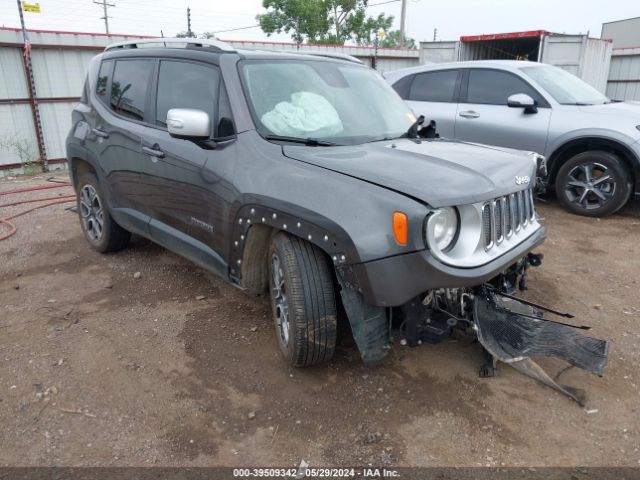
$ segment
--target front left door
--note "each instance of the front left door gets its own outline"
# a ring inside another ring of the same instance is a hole
[[[234,149],[221,146],[213,149],[201,142],[175,138],[168,133],[166,123],[168,109],[185,108],[203,110],[208,114],[211,122],[211,138],[215,137],[220,102],[221,76],[217,67],[209,64],[177,59],[161,59],[156,70],[155,93],[152,109],[153,119],[143,136],[142,150],[147,166],[148,177],[152,183],[154,192],[151,213],[150,230],[154,240],[211,270],[225,273],[224,249],[219,240],[227,221],[225,201],[220,194],[225,178],[230,178],[234,163],[233,155]]]
[[[461,101],[458,106],[455,127],[455,139],[537,152],[541,154],[545,152],[549,126],[552,110],[546,100],[522,78],[511,72],[492,69],[468,69],[468,79],[462,84]],[[512,108],[507,105],[507,100],[510,95],[523,93],[529,95],[537,102],[537,113],[527,113],[524,108]]]

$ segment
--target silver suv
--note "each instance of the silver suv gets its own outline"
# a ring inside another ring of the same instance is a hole
[[[385,78],[418,115],[424,115],[427,120],[435,120],[441,137],[534,151],[546,156],[549,169],[548,186],[554,186],[558,199],[573,213],[596,217],[612,214],[621,208],[635,191],[636,200],[640,198],[640,103],[612,101],[578,78],[562,69],[541,63],[518,61],[473,61],[421,66],[387,73]]]

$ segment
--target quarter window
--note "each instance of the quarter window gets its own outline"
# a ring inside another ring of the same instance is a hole
[[[156,105],[156,125],[166,127],[167,111],[173,108],[186,108],[202,110],[209,114],[212,125],[215,121],[215,108],[219,95],[218,91],[220,78],[216,69],[202,65],[185,62],[162,61],[160,65]]]
[[[467,103],[478,104],[507,105],[507,101],[508,97],[514,94],[523,93],[529,95],[540,104],[542,103],[540,96],[529,84],[515,75],[505,72],[494,70],[488,70],[470,69],[469,76]]]
[[[458,70],[446,70],[417,74],[414,79],[409,94],[409,100],[419,101],[440,102],[454,102],[456,83],[458,75]]]
[[[137,120],[144,120],[146,100],[153,63],[151,60],[124,60],[116,62],[111,88],[110,103],[113,110],[119,114]]]
[[[97,83],[96,88],[96,93],[101,100],[107,103],[107,87],[109,76],[111,73],[113,65],[113,61],[104,61],[101,65],[99,70]]]

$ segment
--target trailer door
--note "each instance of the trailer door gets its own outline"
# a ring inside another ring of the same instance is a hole
[[[484,68],[481,69],[468,69],[465,75],[461,96],[461,101],[458,106],[455,127],[455,138],[461,140],[545,153],[549,122],[552,111],[547,101],[527,82],[521,77],[509,71]],[[507,98],[514,94],[528,94],[538,103],[537,113],[525,113],[525,108],[512,108],[507,105]]]

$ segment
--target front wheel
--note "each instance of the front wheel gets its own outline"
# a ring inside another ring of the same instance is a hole
[[[336,340],[337,318],[334,284],[328,261],[323,252],[313,245],[296,237],[283,233],[277,233],[272,240],[269,257],[270,295],[278,343],[285,358],[290,365],[298,367],[308,366],[328,361],[334,355]]]
[[[574,156],[562,165],[558,172],[555,182],[556,194],[561,203],[570,211],[577,214],[593,217],[601,217],[609,215],[622,208],[629,198],[632,188],[631,179],[621,159],[613,153],[602,151],[588,151]]]

